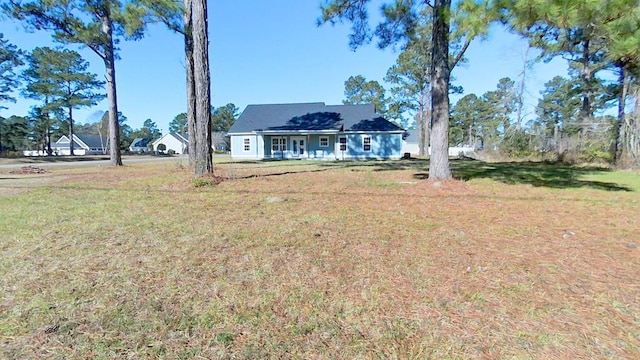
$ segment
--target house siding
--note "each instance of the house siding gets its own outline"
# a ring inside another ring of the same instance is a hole
[[[154,151],[158,151],[158,146],[163,143],[166,147],[165,153],[170,151],[168,150],[173,150],[177,154],[182,154],[188,152],[188,144],[182,144],[184,143],[171,134],[167,134],[153,142]]]
[[[265,145],[262,136],[255,134],[246,134],[242,135],[230,135],[231,150],[232,158],[237,159],[263,159],[265,152]],[[244,139],[249,139],[249,151],[244,151]]]
[[[319,159],[336,159],[335,146],[336,141],[337,138],[335,134],[328,134],[326,135],[314,135],[310,136],[309,141],[309,147],[308,152],[310,158]],[[324,138],[328,138],[328,146],[324,147],[320,145],[320,137]]]
[[[338,151],[338,159],[398,159],[401,157],[402,141],[402,134],[398,133],[354,133],[341,135],[347,137],[347,152],[339,152],[339,143],[336,141],[336,151]],[[364,140],[368,136],[371,140],[370,145],[371,149],[368,151],[364,151]]]
[[[412,155],[418,155],[419,153],[419,145],[418,143],[410,142],[403,141],[402,146],[402,153],[408,153]]]
[[[335,148],[336,134],[310,134],[308,135],[274,135],[264,136],[263,149],[264,158],[270,158],[277,159],[281,158],[292,159],[302,158],[317,159],[325,159],[332,160],[336,159],[335,152]],[[293,153],[293,141],[291,140],[304,138],[305,142],[305,153],[297,155]],[[273,151],[272,146],[272,142],[274,138],[279,139],[284,139],[286,142],[286,149],[284,152],[278,151]],[[320,138],[327,138],[327,147],[320,146]]]
[[[324,134],[302,135],[270,135],[264,136],[255,134],[231,135],[231,150],[232,158],[237,159],[255,160],[264,159],[324,159],[328,160],[367,159],[399,159],[402,154],[402,134],[398,133],[348,133],[346,134]],[[304,138],[306,142],[305,154],[295,155],[292,150],[292,138]],[[272,138],[286,139],[286,152],[272,151]],[[343,152],[339,151],[339,137],[347,137],[347,151]],[[371,151],[364,151],[364,137],[370,137]],[[328,146],[324,147],[320,146],[320,137],[328,139]],[[244,139],[249,139],[249,151],[244,151]]]

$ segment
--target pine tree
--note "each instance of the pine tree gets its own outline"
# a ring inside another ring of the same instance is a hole
[[[628,75],[640,58],[640,32],[638,25],[640,21],[640,8],[636,0],[576,0],[572,1],[560,0],[502,0],[498,2],[511,28],[527,37],[531,45],[543,49],[543,58],[548,59],[558,56],[568,59],[570,73],[580,80],[578,87],[582,93],[581,118],[581,137],[585,137],[588,129],[602,120],[594,116],[602,105],[602,97],[607,95],[597,75],[600,71],[612,69],[612,65],[618,67],[620,75],[619,81],[620,89],[618,99],[618,125],[616,129],[618,141],[613,144],[612,151],[620,158],[620,129],[624,121],[625,107],[629,81]]]
[[[385,19],[373,32],[368,25],[368,0],[353,1],[335,0],[327,0],[321,7],[322,14],[319,23],[334,23],[345,20],[352,24],[352,32],[349,37],[350,45],[354,48],[370,41],[375,34],[380,40],[379,45],[383,47],[393,45],[407,46],[415,40],[416,30],[423,24],[429,23],[426,19],[431,18],[432,29],[430,54],[431,66],[430,74],[431,80],[431,159],[429,167],[429,180],[448,180],[452,178],[448,157],[449,115],[449,92],[451,71],[462,58],[472,39],[487,32],[489,24],[498,17],[489,5],[489,1],[480,1],[466,0],[459,2],[453,11],[450,0],[416,1],[399,1],[383,4],[382,9]],[[454,44],[460,44],[456,56],[450,59],[451,39]],[[453,27],[453,36],[449,35]]]
[[[195,139],[196,143],[195,166],[195,175],[200,176],[213,173],[211,129],[210,75],[208,49],[208,29],[207,6],[206,0],[194,0],[192,3],[193,32],[193,48],[195,95],[196,103]]]
[[[468,94],[458,100],[452,109],[452,116],[451,133],[453,137],[453,143],[463,143],[474,146],[474,148],[479,148],[483,146],[483,138],[482,127],[480,123],[481,119],[479,115],[483,112],[486,106],[481,98],[474,94]]]
[[[0,109],[7,108],[1,105],[6,102],[15,102],[15,98],[11,94],[19,85],[19,79],[16,70],[19,66],[23,64],[22,57],[22,52],[14,45],[4,38],[2,33],[0,33]]]
[[[181,35],[184,41],[185,55],[186,81],[187,106],[186,119],[186,129],[182,129],[178,132],[189,134],[189,162],[191,166],[195,166],[196,146],[197,142],[196,129],[196,109],[194,64],[193,51],[194,51],[193,34],[192,0],[136,0],[135,3],[141,5],[147,10],[150,21],[163,23],[171,30]]]
[[[224,106],[212,109],[211,122],[212,120],[212,131],[217,132],[227,132],[229,129],[235,122],[238,116],[238,112],[239,110],[233,103],[229,103]]]
[[[544,148],[554,149],[557,153],[561,153],[560,141],[563,136],[569,136],[576,135],[579,130],[578,123],[579,111],[581,104],[580,94],[575,81],[568,80],[559,76],[557,76],[544,84],[545,88],[541,93],[542,97],[539,101],[536,110],[538,117],[537,121],[545,131],[544,135],[549,139],[543,142],[548,145]]]
[[[384,87],[374,80],[367,81],[365,77],[361,75],[356,76],[351,76],[344,82],[345,88],[344,92],[345,98],[343,104],[351,105],[356,104],[372,104],[375,106],[376,112],[386,117],[387,107],[387,100]]]
[[[2,10],[7,14],[23,22],[25,26],[37,29],[50,31],[55,40],[67,44],[71,43],[85,45],[103,60],[105,67],[107,90],[107,95],[109,102],[109,135],[111,144],[120,144],[120,131],[117,117],[118,109],[117,102],[115,61],[117,48],[115,46],[117,39],[125,37],[135,39],[141,37],[144,26],[144,16],[140,9],[130,4],[125,7],[120,0],[93,0],[89,1],[71,0],[13,0],[2,5]],[[110,146],[110,159],[113,166],[122,166],[121,152],[119,146]]]
[[[67,120],[69,126],[70,154],[74,155],[73,141],[74,127],[73,110],[82,107],[96,105],[105,96],[94,91],[104,86],[104,82],[98,80],[96,75],[87,71],[89,64],[76,52],[68,49],[58,50],[45,47],[41,48],[35,48],[27,58],[28,68],[22,73],[26,84],[23,94],[29,98],[43,100],[45,105],[38,107],[43,116],[48,117],[50,112],[60,108],[66,108]]]

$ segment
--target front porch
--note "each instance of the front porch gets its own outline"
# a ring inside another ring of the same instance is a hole
[[[274,135],[264,135],[264,158],[269,159],[319,159],[336,160],[335,152],[336,134],[274,134]]]

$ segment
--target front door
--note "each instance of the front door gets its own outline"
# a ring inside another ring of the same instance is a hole
[[[291,141],[292,145],[292,155],[295,157],[301,157],[306,156],[306,138],[304,137],[292,137]]]

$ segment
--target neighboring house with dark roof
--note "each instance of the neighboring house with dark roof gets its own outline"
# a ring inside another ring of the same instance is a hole
[[[327,105],[318,101],[317,103],[249,105],[228,131],[231,144],[231,158],[238,159],[303,158],[313,159],[396,159],[401,157],[402,137],[404,130],[376,113],[373,104],[357,105]]]
[[[138,153],[142,153],[149,152],[150,150],[148,146],[152,142],[153,138],[135,138],[131,143],[129,147],[129,151],[131,152]]]
[[[74,155],[102,155],[108,153],[108,140],[106,136],[100,136],[96,134],[73,134],[73,143]],[[70,155],[70,138],[66,135],[64,135],[51,145],[52,149],[54,155]]]
[[[402,154],[408,153],[414,156],[419,154],[419,131],[416,129],[411,129],[406,131],[403,137],[402,150]]]
[[[223,132],[212,132],[212,147],[214,151],[218,151],[223,152],[229,151],[229,139],[227,133]]]
[[[172,149],[175,154],[187,154],[188,150],[189,138],[188,133],[171,133],[165,135],[151,143],[153,148],[154,152],[158,152],[158,145],[165,144],[166,148],[165,153]],[[225,132],[212,132],[212,150],[217,151],[228,151],[227,136]]]
[[[153,149],[156,153],[161,152],[168,153],[170,150],[176,154],[184,154],[188,153],[188,134],[169,133],[164,135],[152,142]],[[164,144],[165,150],[162,151],[158,149],[159,144]]]
[[[403,154],[407,153],[413,156],[417,156],[419,153],[419,131],[416,129],[406,131],[403,138],[402,149]],[[459,144],[455,146],[449,146],[448,151],[449,157],[469,156],[476,150],[471,146]],[[431,149],[429,146],[427,149],[429,156],[431,153]]]

